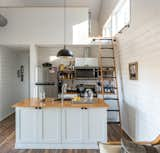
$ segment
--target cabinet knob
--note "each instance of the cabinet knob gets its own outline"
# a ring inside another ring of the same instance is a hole
[[[42,107],[35,107],[35,109],[42,109]]]
[[[83,110],[83,109],[87,110],[89,108],[84,107],[80,108]]]

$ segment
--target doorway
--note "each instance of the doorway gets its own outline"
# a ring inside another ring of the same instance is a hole
[[[14,113],[14,110],[11,106],[17,102],[18,102],[29,97],[29,85],[30,81],[29,76],[29,47],[25,46],[0,46],[0,100],[1,98],[0,105],[0,121],[4,119],[13,113]]]

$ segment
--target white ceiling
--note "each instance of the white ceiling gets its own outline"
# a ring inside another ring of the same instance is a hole
[[[92,17],[97,18],[99,15],[100,10],[101,6],[101,1],[103,0],[4,0],[0,0],[0,7],[63,7],[64,5],[64,1],[65,1],[66,5],[66,6],[71,7],[88,7],[89,9],[92,13]]]
[[[89,0],[5,0],[0,0],[0,6],[9,7],[14,7],[18,6],[16,7],[29,6],[35,6],[39,7],[37,6],[46,7],[44,6],[53,7],[59,7],[64,6],[64,1],[65,1],[66,5],[69,6],[74,6],[72,7],[77,6],[88,6],[89,4]]]
[[[89,0],[89,11],[91,11],[93,19],[94,18],[98,18],[100,14],[101,4],[102,4],[102,0]]]
[[[29,51],[30,47],[31,46],[23,45],[2,45],[0,46],[5,47],[11,50],[12,51],[16,51],[20,52],[25,51]]]

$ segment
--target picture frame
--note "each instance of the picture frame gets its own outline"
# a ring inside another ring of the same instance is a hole
[[[132,80],[138,80],[138,62],[132,62],[134,63],[129,63],[129,79]]]

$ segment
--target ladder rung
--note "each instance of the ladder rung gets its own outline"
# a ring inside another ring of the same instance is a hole
[[[113,69],[107,69],[109,70],[102,69],[103,72],[112,72],[116,70]],[[101,71],[100,69],[99,71]]]
[[[108,89],[106,88],[111,89],[117,89],[117,87],[106,87],[104,86],[105,89]]]
[[[113,59],[115,58],[113,57],[100,57],[102,58]]]
[[[120,122],[118,121],[109,121],[106,123],[111,124],[120,124]]]
[[[102,66],[102,68],[115,68],[115,66]]]
[[[104,98],[104,100],[115,100],[115,101],[120,99],[116,98]]]
[[[104,67],[98,69],[102,70],[101,69],[104,71],[106,71],[109,70],[107,71],[114,70],[116,69],[113,67],[106,67],[102,66]]]
[[[92,39],[93,41],[100,40],[107,40],[112,41],[114,39],[108,38],[94,38]]]
[[[109,112],[120,112],[120,110],[106,110]]]
[[[108,49],[113,49],[113,47],[106,47],[104,48],[104,47],[99,49],[103,50]]]
[[[116,79],[116,77],[103,77],[104,81],[106,79]]]
[[[115,72],[115,69],[103,69],[101,70],[102,69],[98,70],[104,72],[102,73],[109,72]]]
[[[109,95],[117,95],[115,93],[111,92],[104,92],[104,94]]]
[[[116,93],[114,92],[104,92],[104,94],[109,95],[114,95],[112,94],[116,95]]]
[[[116,78],[116,76],[112,75],[107,74],[109,75],[103,73],[102,72],[101,77],[106,78]]]

